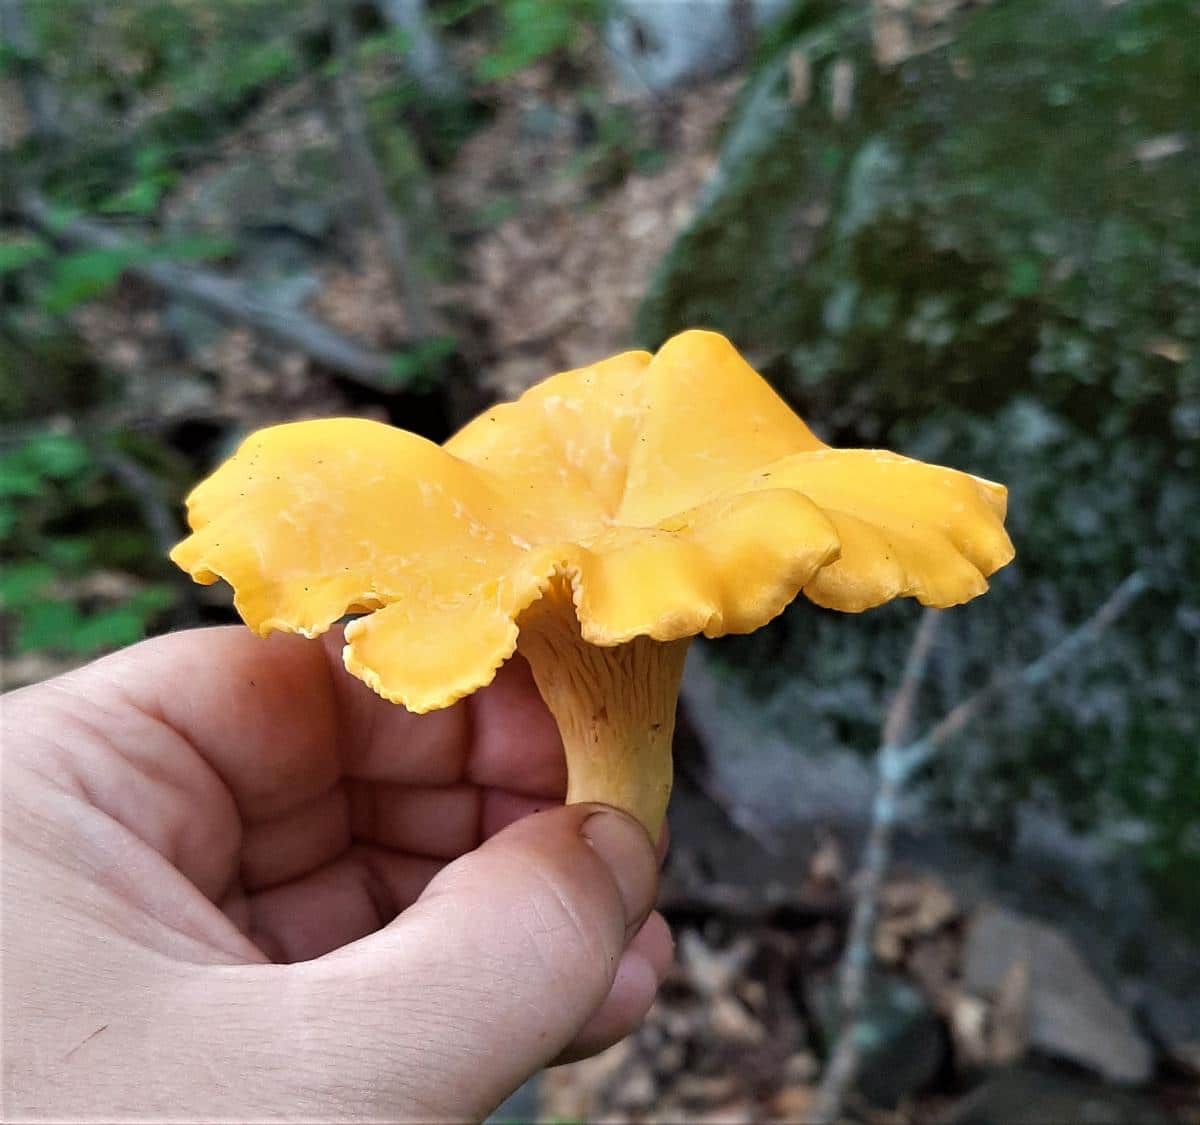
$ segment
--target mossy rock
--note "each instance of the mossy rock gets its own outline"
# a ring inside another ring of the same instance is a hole
[[[992,596],[951,614],[926,703],[931,713],[960,699],[994,667],[1030,658],[1095,609],[1126,572],[1142,567],[1156,588],[1090,654],[1037,694],[1012,698],[937,770],[942,806],[968,828],[1003,843],[1020,800],[1046,802],[1123,851],[1133,846],[1164,897],[1197,919],[1189,884],[1200,852],[1200,720],[1194,690],[1200,635],[1200,191],[1200,9],[1164,0],[1105,5],[1076,0],[1012,0],[965,10],[901,64],[885,69],[874,62],[867,9],[804,4],[749,84],[728,131],[719,169],[696,217],[664,261],[638,318],[639,342],[652,347],[687,325],[718,328],[753,357],[829,441],[885,445],[1007,482],[1018,562],[995,580]],[[908,607],[891,607],[855,620],[797,606],[767,631],[726,646],[779,724],[800,744],[873,745],[881,701],[897,679],[914,616]],[[840,83],[842,106],[832,113],[832,88]]]

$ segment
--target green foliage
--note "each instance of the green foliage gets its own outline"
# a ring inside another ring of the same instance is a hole
[[[138,253],[113,250],[91,250],[64,255],[55,265],[42,299],[45,309],[56,314],[63,314],[80,304],[104,295],[116,284],[125,270],[138,261]]]
[[[304,8],[278,0],[212,0],[206,4],[183,0],[139,0],[135,3],[75,5],[52,2],[31,5],[42,55],[68,64],[53,79],[65,104],[94,125],[89,135],[78,137],[46,164],[50,175],[44,186],[90,210],[141,215],[152,214],[177,176],[249,106],[267,90],[300,76],[306,62],[303,51]]]
[[[0,238],[0,276],[20,270],[31,264],[44,260],[52,254],[51,248],[42,240],[29,237]]]
[[[128,214],[145,216],[155,213],[162,195],[176,184],[179,175],[170,165],[170,151],[162,144],[151,143],[135,152],[132,180],[100,204],[99,210],[106,214]]]
[[[69,481],[80,476],[89,467],[90,459],[86,447],[74,438],[60,435],[40,435],[27,439],[18,450],[0,459],[0,499],[40,496],[46,483]]]
[[[0,78],[7,78],[16,76],[26,61],[23,56],[12,43],[6,40],[0,40]]]
[[[82,250],[63,254],[54,261],[47,283],[40,295],[41,304],[50,313],[60,316],[81,304],[107,294],[128,268],[153,262],[201,260],[222,257],[232,252],[233,248],[229,241],[205,238],[187,238],[156,245],[131,245],[117,249]]]
[[[574,162],[574,173],[585,178],[592,190],[599,192],[620,184],[631,172],[652,173],[662,161],[662,153],[646,136],[631,108],[626,105],[614,105],[596,90],[588,89],[581,93],[580,102],[594,129],[594,141],[579,153]]]
[[[427,391],[439,384],[444,376],[446,363],[456,353],[458,345],[453,337],[437,336],[416,343],[408,350],[393,357],[390,375],[393,390]]]
[[[186,104],[232,108],[258,89],[295,77],[299,70],[300,58],[294,45],[288,37],[263,41],[249,41],[239,45],[225,43],[226,49],[214,55],[209,65],[186,70],[176,82],[176,91]]]
[[[550,55],[575,47],[586,28],[599,22],[604,14],[604,0],[561,0],[548,4],[541,0],[499,0],[495,6],[500,32],[495,47],[478,63],[477,74],[482,81],[497,81],[508,77]]]
[[[48,589],[42,597],[36,593],[11,610],[17,618],[15,649],[16,653],[51,652],[86,657],[134,643],[146,637],[148,622],[172,604],[173,596],[168,587],[151,587],[132,595],[120,607],[85,611],[76,602],[60,600]]]
[[[361,61],[369,62],[378,59],[402,55],[411,49],[411,36],[402,28],[394,27],[363,37],[357,44],[358,55]]]
[[[509,219],[520,213],[521,205],[520,199],[514,195],[494,195],[474,214],[472,226],[481,231],[500,226]]]
[[[102,471],[89,447],[69,434],[46,434],[29,437],[0,457],[0,615],[8,622],[11,653],[43,652],[81,658],[139,640],[175,601],[171,588],[158,582],[147,583],[128,575],[118,581],[118,595],[98,593],[87,585],[89,575],[137,564],[153,550],[143,532],[126,530],[130,523],[111,519],[124,501]]]

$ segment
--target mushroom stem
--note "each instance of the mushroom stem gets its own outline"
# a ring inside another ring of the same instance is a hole
[[[672,785],[672,739],[680,681],[690,638],[661,643],[645,635],[614,646],[594,646],[583,639],[569,595],[551,592],[521,617],[519,650],[531,666],[539,691],[559,726],[568,766],[567,803],[600,802],[625,810],[643,824],[654,841],[660,834]]]

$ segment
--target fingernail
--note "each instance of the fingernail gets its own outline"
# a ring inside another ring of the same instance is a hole
[[[644,997],[647,1008],[663,981],[655,966],[645,957],[635,950],[627,950],[620,958],[612,991],[616,992],[619,986],[626,995]]]
[[[618,888],[623,905],[628,934],[639,927],[652,909],[657,891],[657,861],[645,830],[633,819],[613,810],[601,810],[588,817],[581,826],[581,833],[610,871]]]

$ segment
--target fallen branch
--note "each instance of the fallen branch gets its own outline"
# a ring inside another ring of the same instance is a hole
[[[153,539],[160,555],[166,555],[182,537],[182,531],[163,492],[161,482],[133,458],[112,447],[91,439],[87,443],[100,464],[126,489],[136,502],[143,522]]]
[[[901,818],[901,796],[912,775],[970,723],[1015,686],[1038,687],[1109,628],[1149,586],[1147,578],[1136,570],[1120,583],[1095,613],[1040,657],[1024,667],[999,673],[986,686],[955,707],[916,740],[906,743],[916,706],[916,698],[927,667],[938,616],[927,611],[915,636],[899,690],[886,718],[877,759],[878,781],[866,849],[840,969],[839,990],[842,1023],[813,1108],[812,1125],[832,1125],[841,1118],[845,1101],[859,1073],[862,1013],[872,954],[879,895],[890,864],[892,840]]]
[[[955,707],[933,726],[919,741],[933,752],[956,735],[969,723],[1006,693],[1019,686],[1037,688],[1093,642],[1127,610],[1149,587],[1149,581],[1142,572],[1136,571],[1125,578],[1091,617],[1040,657],[1024,667],[999,673],[983,688]]]
[[[177,298],[191,302],[224,321],[245,325],[283,347],[294,349],[356,381],[377,390],[394,390],[394,356],[368,349],[296,309],[285,308],[256,296],[245,283],[202,268],[167,262],[132,263],[126,271]],[[17,211],[24,219],[50,237],[71,246],[129,252],[136,248],[124,236],[101,223],[78,217],[63,223],[57,221],[53,208],[43,197],[27,192],[17,199]]]

